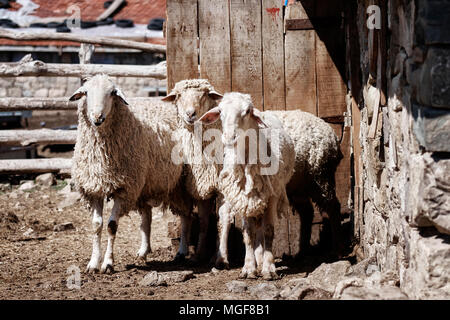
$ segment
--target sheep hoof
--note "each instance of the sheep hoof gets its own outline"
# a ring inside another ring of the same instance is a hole
[[[101,272],[103,274],[110,274],[114,273],[114,269],[112,265],[109,264],[104,267],[102,265]]]
[[[240,275],[239,276],[240,279],[257,279],[257,275],[256,270],[254,271],[243,271],[245,270],[241,271]]]
[[[174,259],[173,258],[173,262],[177,263],[184,262],[185,260],[185,255],[180,253],[177,253]]]
[[[225,260],[221,258],[219,259],[217,259],[215,263],[215,267],[220,270],[225,269],[229,270],[229,265],[228,261]]]
[[[263,280],[272,281],[270,280],[275,280],[279,279],[279,277],[276,272],[263,271],[261,274],[263,279]]]
[[[91,267],[88,265],[85,271],[85,273],[92,274],[98,273],[99,271],[99,269],[95,267]]]

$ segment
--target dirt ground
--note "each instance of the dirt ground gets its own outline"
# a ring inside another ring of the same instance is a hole
[[[85,274],[84,270],[89,260],[91,251],[91,226],[89,213],[78,202],[62,209],[58,208],[65,197],[59,190],[64,186],[64,182],[59,181],[58,185],[47,188],[36,187],[31,191],[22,192],[17,190],[18,186],[13,186],[12,191],[0,192],[0,299],[256,299],[247,293],[231,293],[225,284],[237,278],[243,262],[232,263],[230,270],[214,270],[208,263],[197,265],[189,261],[176,263],[172,261],[177,249],[167,237],[167,220],[163,213],[154,215],[152,227],[152,244],[153,252],[147,259],[146,263],[136,262],[135,255],[139,246],[139,216],[135,212],[121,219],[115,246],[115,271],[112,275],[100,274]],[[312,271],[321,261],[321,257],[310,257],[304,261],[288,260],[278,261],[277,266],[281,279],[273,282],[278,288],[291,279],[301,277]],[[154,270],[158,272],[190,270],[194,271],[194,278],[183,282],[154,287],[140,284],[145,275]],[[73,274],[69,272],[78,268],[81,272],[81,286],[79,290],[67,288],[67,279]],[[67,222],[73,223],[74,229],[55,232],[53,226]],[[266,282],[260,279],[257,280],[244,280],[250,285]],[[103,231],[102,249],[106,249],[106,230]]]

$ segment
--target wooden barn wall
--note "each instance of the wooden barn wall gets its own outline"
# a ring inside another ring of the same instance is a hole
[[[347,92],[345,76],[345,44],[344,25],[342,17],[344,2],[340,0],[303,0],[284,7],[281,0],[167,0],[167,48],[168,92],[178,80],[199,77],[209,79],[218,92],[238,91],[251,94],[256,107],[265,110],[285,110],[300,109],[314,114],[329,122],[341,140],[341,147],[344,157],[336,173],[337,191],[343,212],[350,213],[349,198],[351,185],[350,178],[350,128],[344,126],[344,115],[347,110],[346,96]]]

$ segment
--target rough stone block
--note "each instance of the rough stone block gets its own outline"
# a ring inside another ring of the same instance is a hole
[[[429,48],[426,60],[419,70],[415,71],[412,81],[412,85],[416,92],[416,100],[421,104],[438,108],[450,108],[450,86],[448,85],[450,82],[450,50],[442,48]],[[447,30],[446,33],[450,34]]]
[[[450,110],[428,108],[417,105],[413,105],[414,131],[416,137],[420,145],[424,147],[427,151],[436,152],[450,152]]]
[[[430,224],[437,228],[438,231],[450,235],[450,159],[440,159],[436,162],[430,155],[426,155],[425,160],[426,165],[423,178],[420,187],[420,200],[417,214],[414,218],[415,223],[420,226],[424,225],[426,226]]]

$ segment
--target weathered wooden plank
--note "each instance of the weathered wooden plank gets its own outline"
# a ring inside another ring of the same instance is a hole
[[[300,31],[286,30],[285,41],[285,72],[286,94],[286,110],[299,109],[316,115],[316,82],[315,59],[315,30],[310,30]],[[308,18],[304,6],[308,4],[297,2],[286,7],[286,12],[285,19],[304,19]]]
[[[230,44],[230,32],[229,11],[228,2],[221,0],[198,0],[200,51],[200,77],[208,79],[218,92],[223,93],[231,91],[231,67]]]
[[[286,30],[311,30],[317,27],[334,26],[338,25],[341,20],[341,17],[335,17],[332,16],[328,17],[320,17],[304,19],[290,19],[286,20],[285,25]]]
[[[77,102],[71,102],[66,98],[0,98],[0,111],[11,111],[34,110],[77,110]]]
[[[267,0],[262,2],[262,41],[263,63],[263,81],[264,103],[264,110],[285,110],[285,92],[284,69],[284,53],[283,10],[282,2],[275,0]]]
[[[231,52],[232,91],[236,91],[251,94],[254,104],[258,109],[263,107],[262,63],[261,24],[261,0],[230,0],[230,12]]]
[[[343,155],[343,159],[340,162],[337,168],[335,176],[336,186],[336,194],[339,201],[341,205],[341,213],[350,213],[351,209],[348,205],[348,202],[351,188],[350,171],[350,127],[343,127],[343,124],[329,124],[335,131],[338,137],[341,139],[340,148]]]
[[[52,76],[81,77],[92,76],[98,74],[107,74],[111,76],[132,77],[146,77],[160,79],[165,79],[167,74],[165,65],[160,63],[160,64],[153,66],[123,65],[84,64],[80,65],[72,64],[48,64],[37,60],[35,61],[25,61],[18,63],[4,63],[0,64],[0,77],[33,76]]]
[[[26,146],[32,144],[38,143],[45,144],[75,144],[77,134],[76,130],[62,130],[40,129],[34,130],[0,130],[0,144],[4,146],[7,145],[17,145]]]
[[[78,106],[78,102],[70,102],[68,97],[56,98],[14,98],[9,97],[5,98],[0,98],[0,111],[12,111],[35,110],[76,110]],[[155,99],[159,100],[162,98],[154,97],[131,97],[133,98],[128,98],[128,102],[132,104],[135,102],[152,100]]]
[[[32,41],[45,40],[68,41],[82,43],[88,43],[111,47],[126,48],[141,50],[146,52],[165,53],[167,46],[119,39],[88,36],[84,36],[68,33],[44,32],[23,32],[11,31],[0,27],[0,38],[4,38],[21,41]]]
[[[316,61],[317,83],[317,98],[318,116],[323,117],[340,116],[346,111],[346,103],[345,98],[347,89],[342,75],[339,70],[337,65],[338,61],[332,60],[340,54],[334,50],[338,50],[340,49],[332,44],[333,40],[329,38],[329,40],[320,39],[316,33]],[[341,48],[344,52],[345,52],[345,48]]]
[[[199,74],[198,69],[198,44],[197,40],[198,36],[197,0],[167,0],[167,10],[166,32],[167,36],[167,51],[166,55],[167,61],[167,69],[168,91],[172,90],[173,86],[180,80],[198,78]]]
[[[33,173],[56,172],[69,172],[72,164],[72,159],[60,158],[51,158],[49,159],[28,159],[0,160],[0,174],[16,174]]]
[[[345,70],[345,36],[343,27],[341,24],[341,19],[338,18],[333,21],[334,25],[323,26],[319,25],[316,26],[316,59],[317,81],[317,102],[318,116],[325,117],[342,115],[346,110],[345,95],[346,97]],[[343,4],[342,0],[317,0],[315,3],[315,19],[323,19],[331,16],[340,17],[343,10]]]

